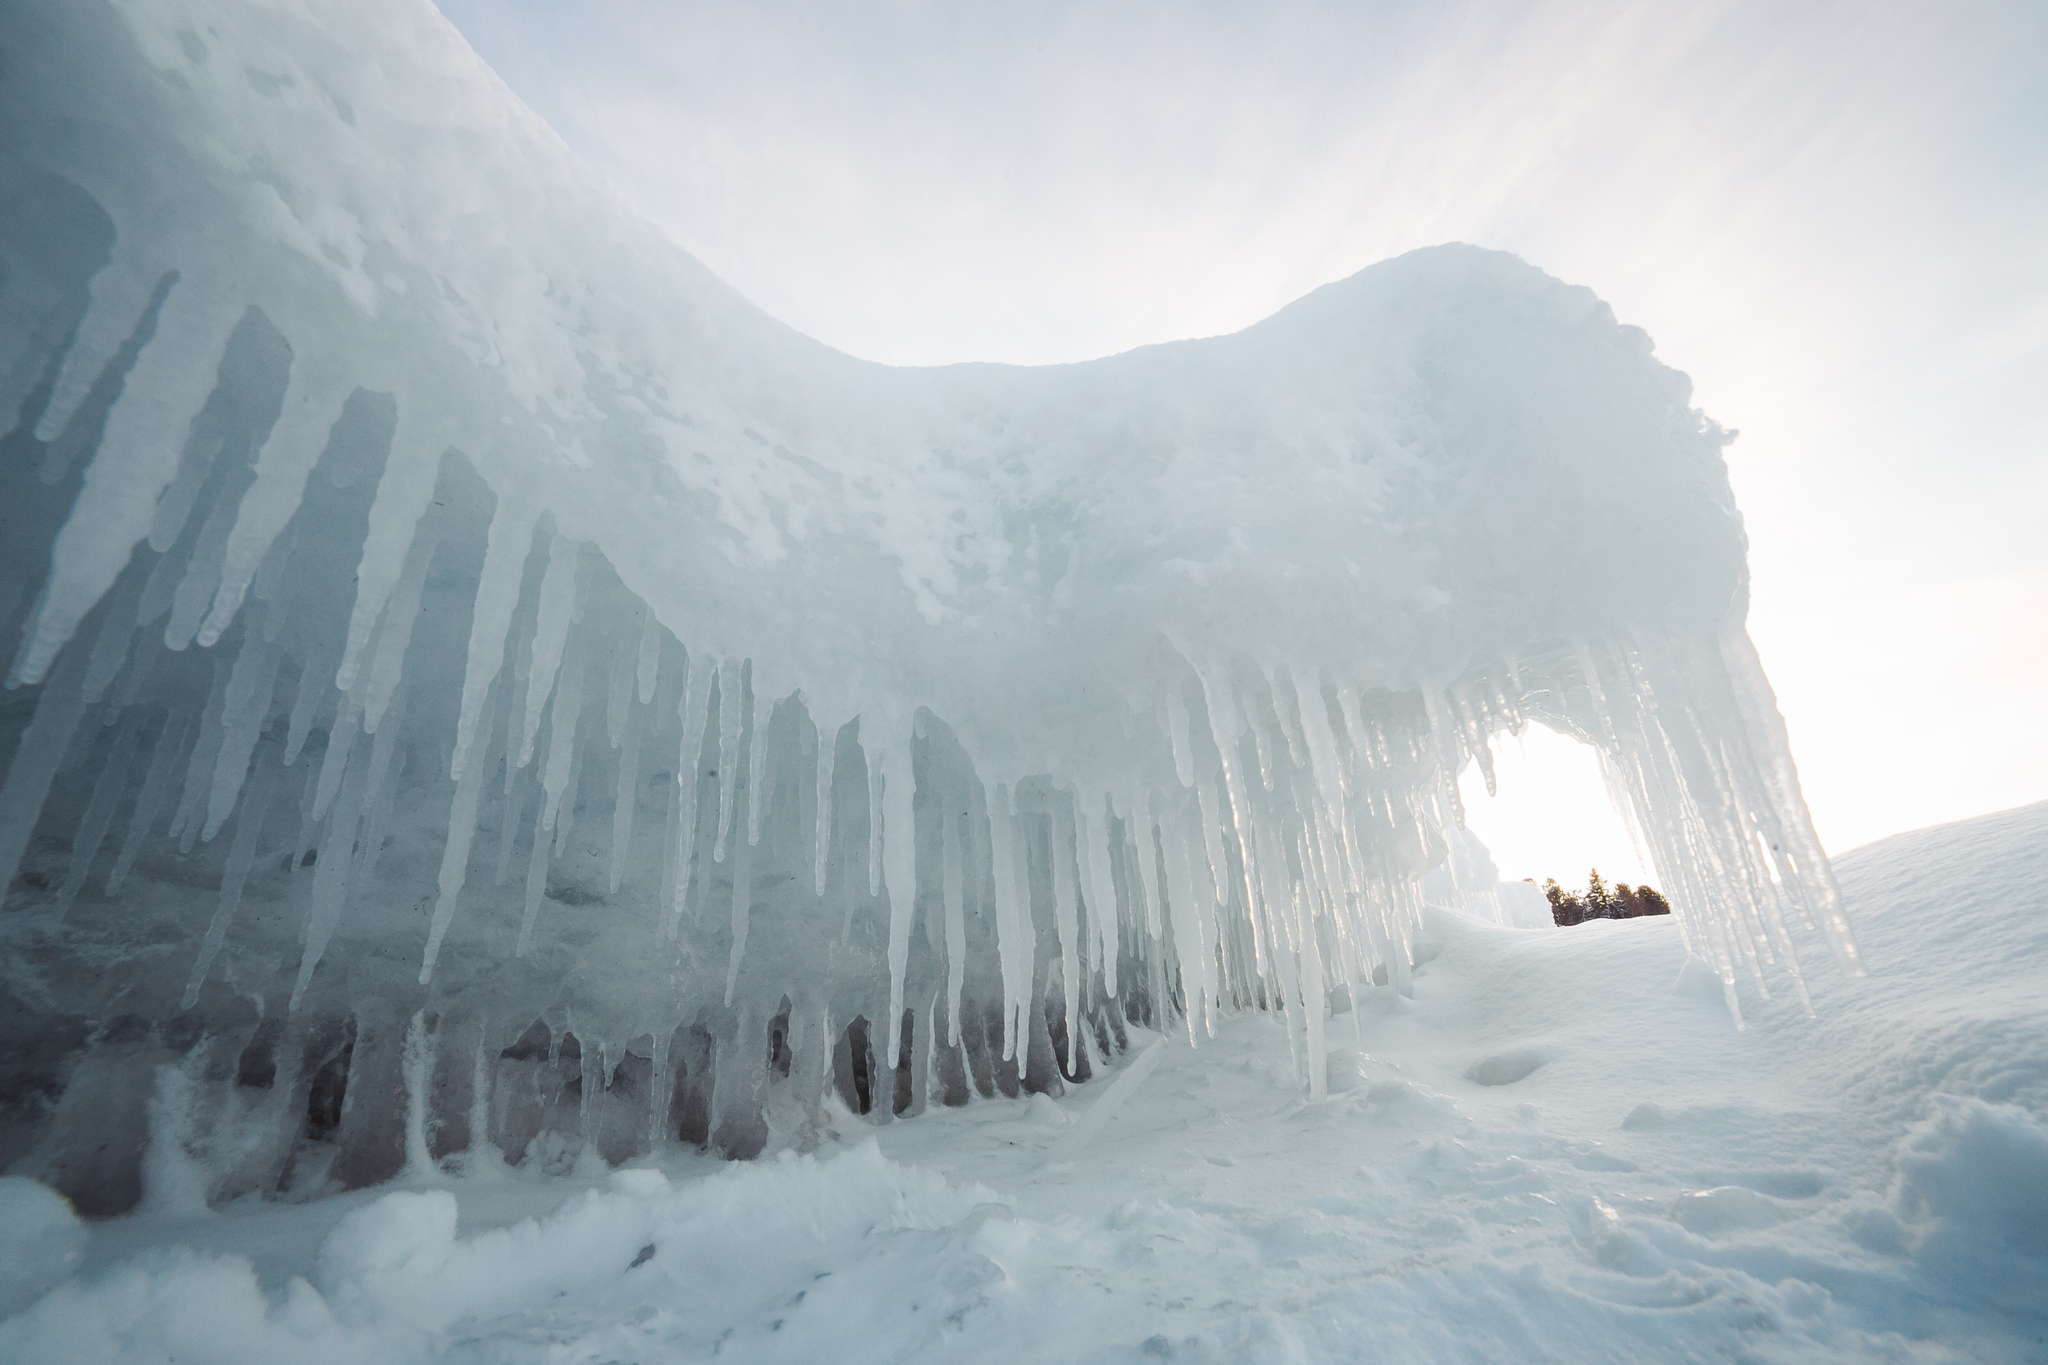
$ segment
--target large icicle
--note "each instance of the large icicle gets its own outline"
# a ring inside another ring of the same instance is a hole
[[[1018,1059],[1020,1072],[1026,1059],[1019,1056],[1019,1017],[1028,991],[1036,944],[1030,941],[1028,912],[1020,909],[1014,823],[1009,787],[999,783],[993,790],[989,804],[999,960],[1006,1004],[1003,1059]]]
[[[1167,870],[1165,893],[1172,920],[1186,1005],[1185,1019],[1190,1043],[1209,1030],[1204,996],[1209,984],[1204,959],[1208,936],[1203,922],[1209,917],[1205,894],[1200,893],[1179,822],[1162,801],[1155,809]]]
[[[218,902],[184,992],[180,1008],[189,1010],[195,1005],[214,958],[220,950],[238,908],[262,832],[280,765],[274,745],[267,745],[257,753],[254,775],[241,806],[242,812],[223,874]]]
[[[724,999],[726,1007],[732,1007],[749,934],[752,905],[752,879],[756,840],[749,834],[728,851],[733,889],[730,912],[731,939]],[[761,697],[753,690],[751,662],[741,664],[740,685],[732,710],[741,717],[741,730],[733,742],[733,753],[747,755],[746,779],[750,806],[756,789],[765,779],[758,757],[762,751],[761,736],[766,727]],[[729,808],[736,799],[737,787],[728,787],[725,803]]]
[[[51,785],[85,708],[81,687],[85,664],[84,651],[74,649],[40,696],[35,711],[18,744],[0,791],[0,893],[12,882]]]
[[[884,881],[883,836],[882,769],[879,750],[874,743],[878,726],[868,726],[870,738],[863,747],[866,757],[868,784],[868,851],[869,897],[880,897]]]
[[[911,728],[906,718],[885,714],[873,737],[874,745],[869,750],[870,772],[879,772],[881,825],[879,836],[884,885],[889,903],[890,1028],[892,1036],[905,1008],[905,978],[916,900],[914,794],[910,748]]]
[[[1820,925],[1839,964],[1853,975],[1866,974],[1857,943],[1849,926],[1828,859],[1817,838],[1791,759],[1789,740],[1775,698],[1747,631],[1733,620],[1721,632],[1720,653],[1726,663],[1747,731],[1758,740],[1755,749],[1774,809],[1779,837],[1790,858],[1796,883],[1813,904]]]
[[[677,704],[683,724],[683,736],[675,770],[676,789],[672,797],[676,814],[673,822],[671,896],[667,917],[672,927],[684,909],[692,861],[696,854],[696,837],[699,819],[698,803],[699,767],[707,729],[714,676],[720,671],[709,655],[700,653],[689,658],[687,678]]]
[[[728,659],[723,661],[720,671],[719,802],[717,833],[713,849],[714,860],[721,863],[727,859],[731,831],[734,823],[736,785],[741,753],[740,743],[744,722],[740,705],[742,661]]]
[[[643,705],[652,704],[658,682],[662,638],[665,632],[652,611],[644,612],[637,659],[636,676],[638,701]]]
[[[356,862],[354,848],[367,783],[363,763],[349,763],[336,800],[330,812],[320,845],[307,917],[303,951],[288,1007],[294,1011],[299,1007],[328,944],[341,919],[351,887]]]
[[[268,716],[282,651],[277,645],[260,639],[250,639],[237,657],[226,688],[221,723],[223,731],[221,747],[214,768],[201,840],[210,841],[232,812],[246,776],[260,731]]]
[[[1085,801],[1076,796],[1077,847],[1091,922],[1094,928],[1098,962],[1104,964],[1105,986],[1113,1000],[1119,993],[1117,965],[1117,906],[1108,864],[1108,843],[1101,818],[1087,812]]]
[[[130,708],[120,720],[72,844],[70,866],[57,896],[57,910],[60,918],[83,888],[124,789],[133,762],[138,734],[144,717],[140,708]]]
[[[140,574],[132,572],[124,575],[100,622],[82,685],[83,695],[88,706],[98,705],[129,659],[134,633],[134,618],[145,581]]]
[[[523,721],[514,767],[523,768],[532,760],[534,742],[553,689],[569,633],[577,590],[579,548],[558,531],[551,539],[547,566],[540,588],[538,615],[532,642]]]
[[[177,270],[165,270],[160,260],[117,238],[115,253],[91,278],[87,307],[67,347],[49,398],[34,428],[35,439],[47,443],[56,440],[71,423],[88,394],[151,307],[180,280]],[[187,293],[199,292],[196,285],[188,285]]]
[[[356,884],[362,886],[370,885],[382,855],[404,763],[399,753],[405,697],[401,692],[384,724],[374,739],[368,776],[367,803]]]
[[[479,803],[489,774],[489,747],[476,762],[466,766],[458,780],[449,819],[449,838],[444,846],[437,881],[437,894],[419,976],[419,984],[428,985],[444,937],[454,917],[467,874],[470,849],[477,825]],[[496,691],[488,692],[474,722],[490,735]]]
[[[359,730],[359,713],[355,707],[344,702],[342,710],[330,732],[329,741],[322,757],[311,814],[316,821],[324,818],[340,788],[354,748],[354,742]]]
[[[436,549],[436,537],[422,533],[408,552],[402,572],[387,602],[370,649],[370,663],[362,680],[363,727],[367,733],[377,734],[402,678],[405,657],[419,614],[424,583]]]
[[[524,884],[524,899],[519,931],[514,948],[515,958],[526,958],[530,953],[542,903],[546,893],[549,851],[552,843],[551,831],[545,825],[546,792],[544,785],[538,793],[540,801],[535,813]]]
[[[620,638],[614,641],[607,676],[606,699],[606,733],[611,748],[618,749],[623,745],[629,715],[634,686],[633,667],[634,642],[623,638],[623,631]]]
[[[339,651],[339,645],[319,642],[308,648],[288,722],[287,736],[282,760],[288,767],[295,764],[312,729],[313,720],[319,708],[335,694],[329,682]]]
[[[769,702],[756,692],[754,696],[748,769],[750,776],[749,787],[747,839],[750,846],[760,843],[762,811],[768,785],[765,779]]]
[[[105,894],[109,897],[117,896],[166,800],[172,774],[188,755],[197,727],[191,717],[168,717],[153,749],[150,764],[135,804],[127,831],[106,884]]]
[[[965,812],[957,812],[949,805],[942,805],[939,812],[941,825],[941,891],[944,920],[943,931],[947,962],[946,989],[948,1029],[947,1045],[958,1048],[961,1041],[960,1015],[966,965],[965,897],[966,860],[963,855],[960,822]]]
[[[1051,815],[1055,922],[1060,941],[1065,1014],[1069,1041],[1068,1072],[1077,1074],[1081,1068],[1082,953],[1077,897],[1078,883],[1073,844],[1075,831],[1068,792],[1058,791]]]
[[[460,709],[451,762],[451,777],[461,780],[480,724],[487,729],[490,722],[480,719],[488,691],[502,669],[509,629],[517,604],[523,571],[539,512],[534,506],[501,498],[489,529],[485,558],[474,600],[471,631],[465,661]]]
[[[1141,811],[1134,801],[1128,801],[1127,827],[1129,867],[1135,869],[1137,877],[1135,888],[1139,913],[1144,920],[1154,943],[1163,942],[1164,924],[1161,901],[1157,884],[1155,835],[1149,813]],[[1166,1004],[1163,998],[1156,1006],[1163,1010]]]
[[[324,344],[320,336],[296,336],[291,372],[283,406],[258,459],[256,478],[243,498],[213,578],[219,584],[192,639],[203,648],[219,640],[237,614],[261,564],[302,499],[307,477],[328,443],[329,436],[354,385],[350,357]],[[363,606],[359,589],[356,608]]]
[[[815,782],[815,817],[812,853],[814,892],[819,897],[825,896],[831,843],[833,812],[832,794],[836,753],[836,731],[821,723],[817,727]]]
[[[410,393],[400,395],[396,425],[384,476],[380,481],[356,575],[356,590],[336,685],[352,689],[363,654],[406,565],[406,553],[430,507],[444,455],[457,429],[443,399]],[[317,370],[307,384],[309,399],[323,390]],[[233,578],[223,582],[223,603]]]
[[[551,736],[542,777],[544,800],[540,828],[551,836],[557,825],[577,750],[577,740],[586,657],[585,651],[579,649],[569,652],[558,679],[549,724]],[[546,842],[537,831],[536,844]]]
[[[608,894],[616,897],[624,877],[638,800],[639,756],[645,722],[641,713],[647,709],[644,705],[635,706],[628,702],[620,738],[617,780],[615,790],[612,835],[607,874]]]
[[[40,682],[85,615],[110,587],[153,519],[156,496],[173,476],[188,427],[213,388],[223,349],[240,306],[196,279],[174,283],[160,308],[115,402],[72,513],[56,537],[42,599],[6,677],[8,687]]]

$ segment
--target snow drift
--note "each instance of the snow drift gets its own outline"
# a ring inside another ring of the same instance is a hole
[[[26,1365],[143,1360],[345,1362],[580,1360],[1252,1362],[1658,1360],[2037,1362],[2047,1321],[2048,1215],[2048,803],[1886,840],[1835,860],[1873,975],[1816,974],[1814,1018],[1781,993],[1736,1032],[1668,920],[1597,921],[1571,933],[1516,931],[1435,907],[1426,912],[1412,997],[1381,991],[1336,1020],[1327,1099],[1303,1100],[1278,1021],[1252,1012],[1225,1019],[1199,1050],[1156,1040],[1110,1086],[975,1104],[746,1164],[675,1149],[564,1179],[493,1167],[302,1202],[248,1199],[221,1210],[153,1210],[81,1226],[58,1198],[28,1181],[0,1178],[0,1280],[28,1310],[0,1323],[0,1357]],[[1543,1064],[1514,1080],[1470,1073],[1533,1052]]]
[[[1493,895],[1459,858],[1457,774],[1498,732],[1542,722],[1596,745],[1694,950],[1721,978],[1806,993],[1787,920],[1811,922],[1850,971],[1857,953],[1802,800],[1773,698],[1746,634],[1744,545],[1713,423],[1689,407],[1689,385],[1595,298],[1499,253],[1438,247],[1330,285],[1247,331],[1070,366],[891,369],[835,353],[762,315],[623,206],[511,97],[427,3],[27,3],[0,20],[0,474],[6,493],[0,624],[9,648],[0,813],[11,1059],[0,1157],[104,1212],[138,1199],[149,1123],[202,1163],[194,1198],[376,1180],[468,1150],[567,1163],[684,1139],[736,1155],[815,1142],[831,1092],[871,1119],[1085,1079],[1126,1047],[1128,1022],[1204,1037],[1222,1010],[1281,1011],[1304,1086],[1321,1094],[1331,1000],[1409,972],[1421,877],[1444,862],[1470,906]]]

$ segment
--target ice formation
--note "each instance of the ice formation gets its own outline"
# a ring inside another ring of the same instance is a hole
[[[1745,620],[1744,542],[1713,425],[1689,406],[1689,385],[1592,295],[1501,254],[1454,246],[1410,254],[1318,291],[1247,331],[1069,366],[890,369],[833,352],[762,315],[617,201],[487,70],[425,0],[23,1],[0,19],[8,76],[0,85],[0,628],[8,653],[0,742],[9,1070],[0,1159],[104,1210],[138,1197],[149,1113],[203,1161],[209,1199],[332,1178],[358,1185],[468,1149],[567,1162],[686,1139],[738,1156],[807,1140],[840,1104],[870,1120],[1085,1079],[1125,1049],[1127,1020],[1202,1040],[1222,1010],[1282,1012],[1306,1089],[1323,1088],[1326,1019],[1361,991],[1402,986],[1423,876],[1446,861],[1459,895],[1483,905],[1492,885],[1461,870],[1457,773],[1500,733],[1540,722],[1595,745],[1694,952],[1734,985],[1803,990],[1786,919],[1811,920],[1851,971],[1857,958]]]

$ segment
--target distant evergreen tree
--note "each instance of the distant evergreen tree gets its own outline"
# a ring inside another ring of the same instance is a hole
[[[1576,895],[1563,891],[1554,879],[1546,879],[1543,892],[1551,906],[1554,924],[1560,928],[1582,923],[1587,917],[1587,907],[1584,901]]]
[[[1618,918],[1618,903],[1595,868],[1589,870],[1588,888],[1585,899],[1588,918]]]
[[[1621,919],[1672,914],[1669,902],[1649,885],[1633,887],[1626,883],[1617,883],[1611,891],[1596,869],[1589,869],[1588,890],[1582,895],[1564,890],[1554,879],[1546,879],[1543,885],[1544,894],[1551,907],[1554,924],[1560,928],[1576,925],[1592,919]]]

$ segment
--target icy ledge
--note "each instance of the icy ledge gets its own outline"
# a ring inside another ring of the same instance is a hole
[[[870,1119],[1085,1078],[1126,1047],[1125,1020],[1203,1038],[1221,1010],[1282,1011],[1306,1087],[1320,1093],[1331,1002],[1406,977],[1421,878],[1456,848],[1456,773],[1499,732],[1543,722],[1597,746],[1694,952],[1735,985],[1802,987],[1786,917],[1812,922],[1852,972],[1857,956],[1744,621],[1747,573],[1717,427],[1689,407],[1689,384],[1595,298],[1497,252],[1437,247],[1328,286],[1246,332],[1065,367],[888,369],[832,352],[762,315],[621,205],[489,73],[425,0],[265,5],[27,1],[8,10],[0,101],[0,471],[6,499],[0,625],[13,649],[0,736],[0,882],[9,883],[7,1008],[35,1044],[0,1126],[1,1151],[97,1208],[135,1198],[152,1067],[183,1058],[182,1140],[210,1156],[209,1198],[295,1185],[315,1166],[352,1185],[486,1143],[544,1159],[619,1157],[680,1136],[738,1155],[811,1140],[828,1087]]]

